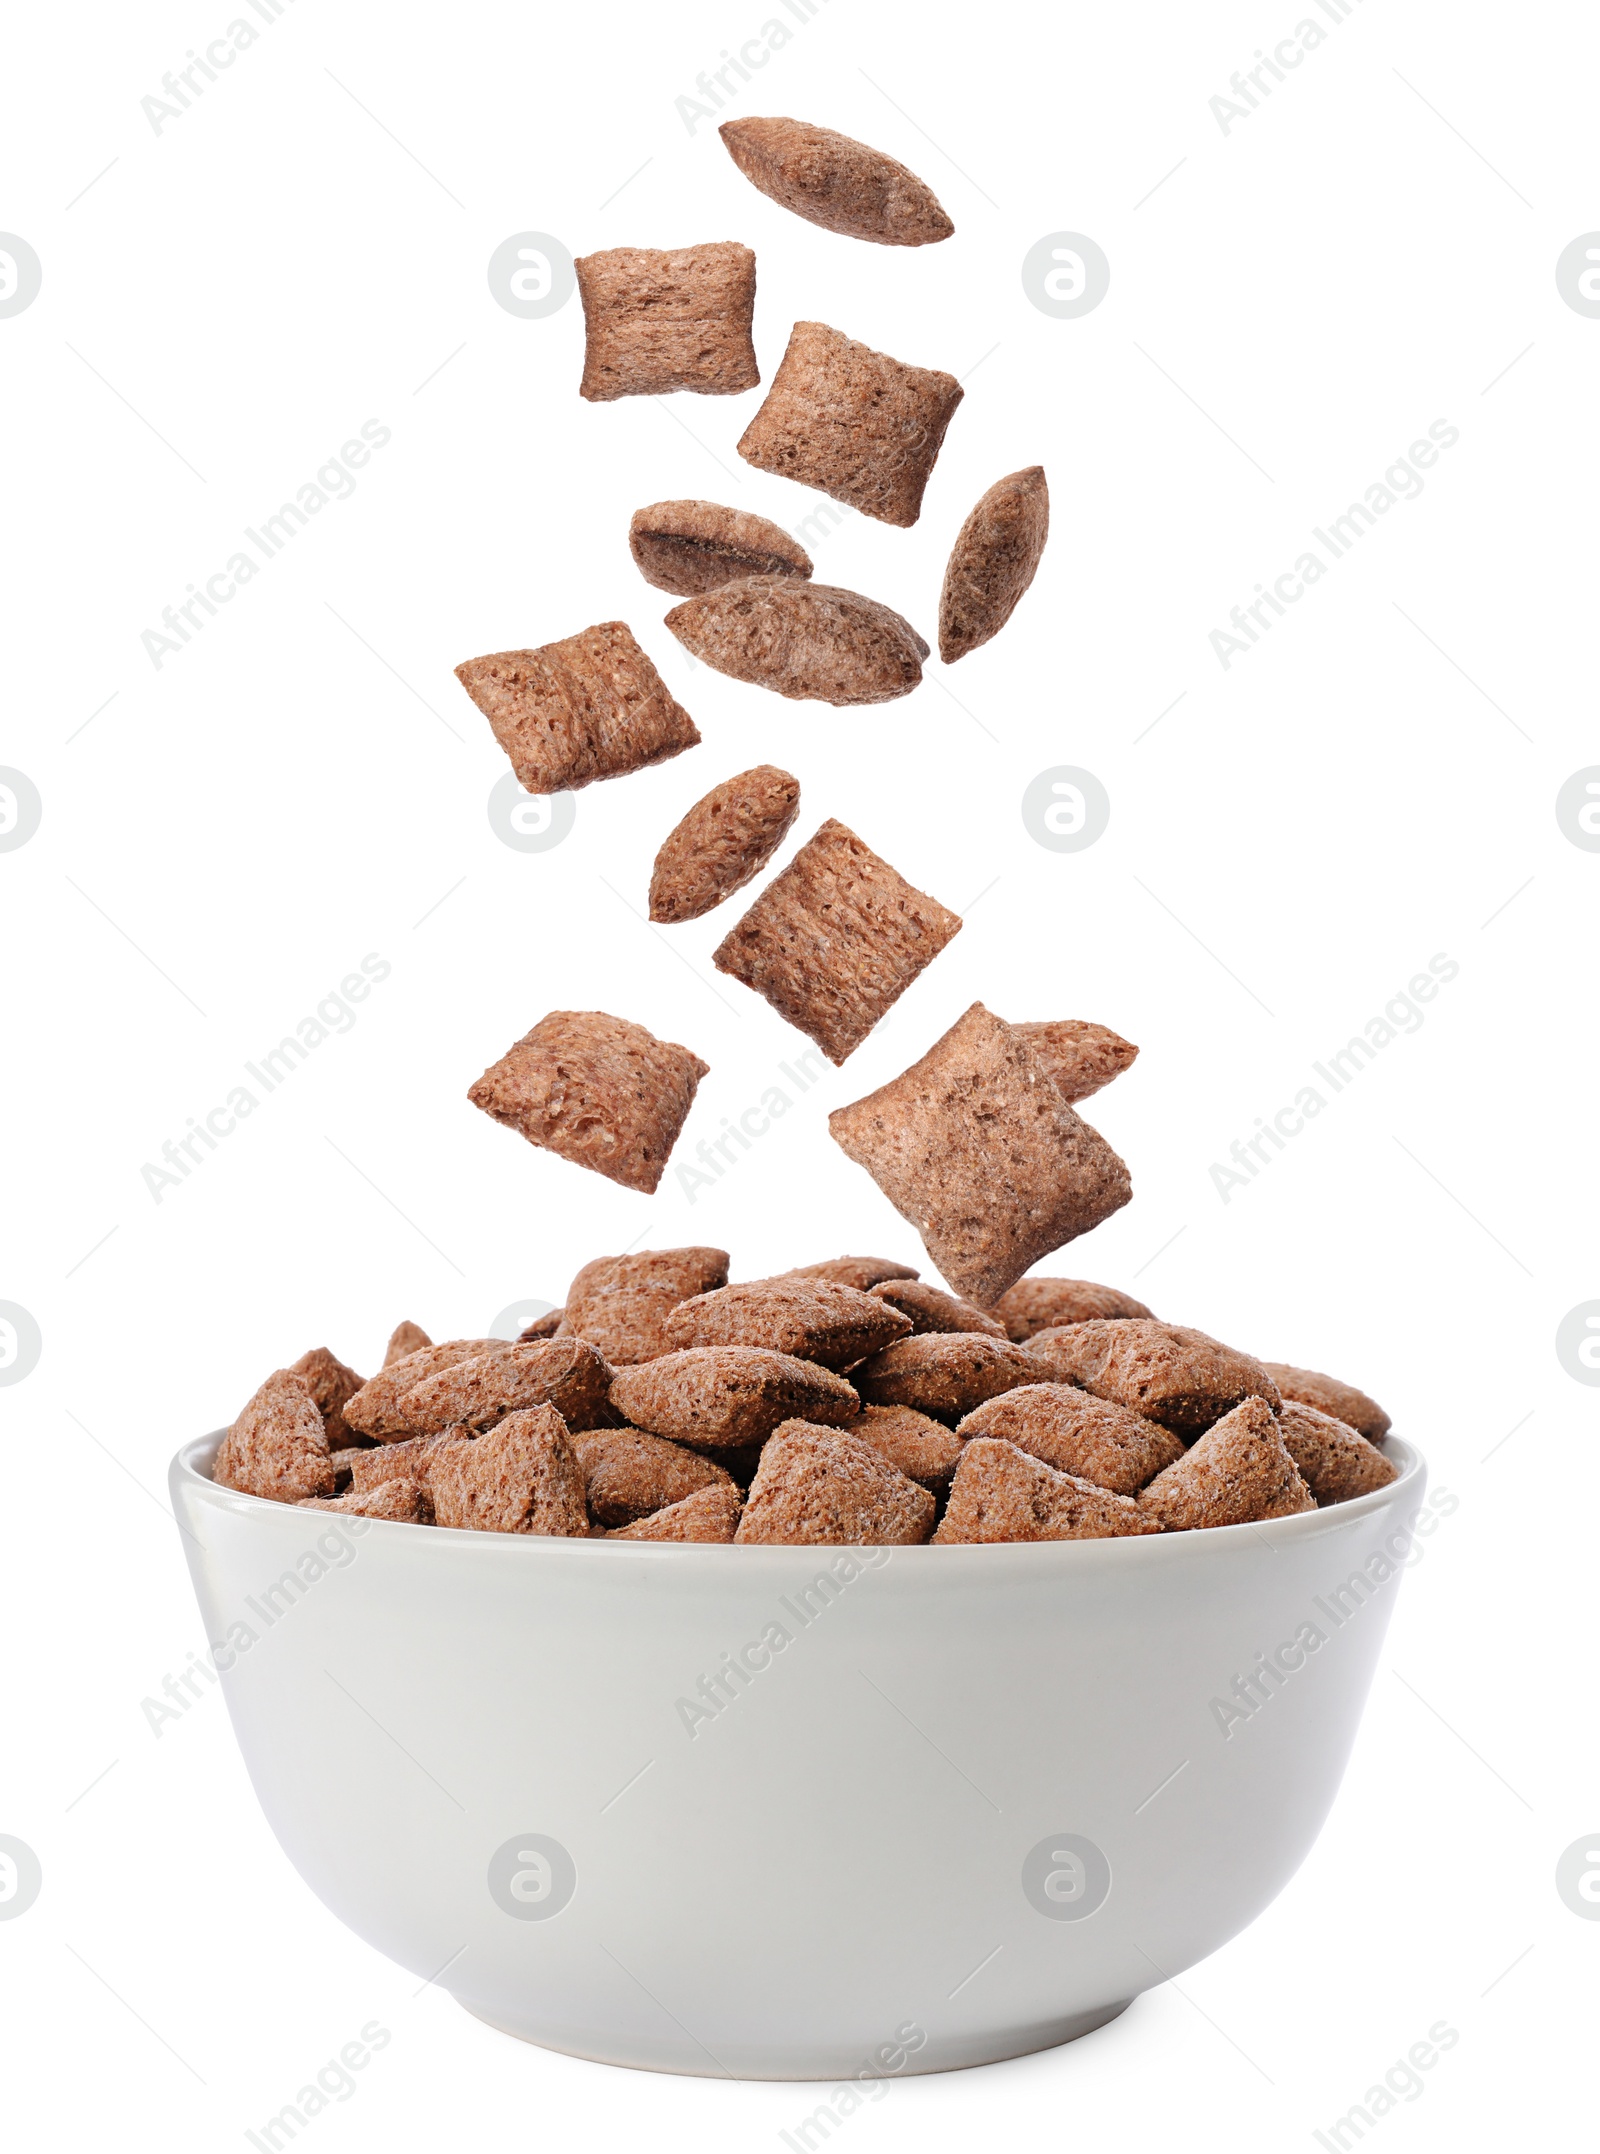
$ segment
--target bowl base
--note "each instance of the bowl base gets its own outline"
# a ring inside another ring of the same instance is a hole
[[[860,2073],[860,2056],[854,2052],[828,2067],[824,2056],[814,2052],[761,2051],[740,2059],[739,2068],[702,2066],[661,2055],[648,2057],[529,2031],[457,1997],[456,2001],[476,2019],[500,2033],[548,2050],[611,2066],[697,2077],[799,2082],[848,2081]],[[902,2078],[997,2063],[1032,2054],[1085,2037],[1120,2017],[1134,2000],[1130,1998],[1052,2021],[1000,2030],[986,2036],[933,2040],[892,2077]]]

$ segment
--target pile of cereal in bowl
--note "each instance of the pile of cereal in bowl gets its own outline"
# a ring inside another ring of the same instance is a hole
[[[251,1497],[391,1522],[533,1536],[749,1544],[963,1544],[1109,1538],[1259,1523],[1343,1502],[1388,1484],[1400,1470],[1382,1448],[1390,1417],[1361,1390],[1328,1375],[1255,1358],[1193,1329],[1157,1320],[1143,1304],[1109,1287],[1060,1278],[1024,1277],[985,1310],[890,1260],[848,1256],[729,1286],[727,1252],[695,1247],[593,1260],[574,1279],[566,1302],[511,1342],[481,1338],[434,1343],[411,1322],[395,1330],[379,1373],[365,1381],[324,1347],[268,1377],[221,1441],[211,1471],[216,1484]]]

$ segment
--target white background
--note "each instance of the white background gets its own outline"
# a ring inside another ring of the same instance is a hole
[[[1088,1111],[1132,1166],[1135,1201],[1062,1262],[1260,1354],[1339,1370],[1379,1395],[1460,1502],[1407,1580],[1348,1780],[1306,1867],[1249,1933],[1088,2041],[1011,2065],[899,2084],[844,2127],[850,2148],[1306,2145],[1442,2018],[1461,2039],[1374,2136],[1429,2149],[1550,2135],[1581,2091],[1600,1933],[1556,1897],[1556,1857],[1600,1822],[1588,1633],[1594,1397],[1558,1365],[1555,1326],[1597,1288],[1582,1099],[1592,1084],[1592,856],[1557,828],[1557,787],[1594,761],[1593,528],[1599,328],[1558,296],[1556,256],[1595,225],[1592,92],[1600,35],[1586,10],[1367,0],[1226,136],[1207,103],[1313,5],[951,11],[830,0],[727,110],[801,114],[876,143],[926,176],[958,225],[945,246],[890,252],[822,233],[760,197],[673,101],[779,6],[584,10],[300,0],[159,136],[138,102],[245,6],[217,1],[12,19],[0,217],[44,262],[39,300],[3,321],[5,706],[0,752],[43,796],[39,834],[1,860],[10,1041],[2,1298],[35,1316],[44,1354],[4,1399],[7,1710],[0,1821],[44,1862],[38,1904],[0,1931],[5,2096],[24,2145],[236,2146],[372,2018],[394,2039],[305,2138],[316,2147],[771,2147],[827,2090],[660,2079],[548,2055],[495,2035],[344,1932],[298,1882],[262,1822],[215,1692],[156,1737],[140,1706],[204,1642],[163,1490],[173,1448],[230,1417],[266,1372],[323,1340],[367,1372],[402,1315],[450,1337],[621,1246],[719,1241],[744,1277],[851,1247],[916,1258],[911,1232],[827,1139],[824,1114],[905,1067],[977,996],[1009,1017],[1094,1017],[1140,1043],[1139,1063]],[[912,532],[854,519],[814,549],[819,577],[872,592],[932,634],[942,563],[962,516],[1001,473],[1045,464],[1054,526],[1039,578],[1004,636],[901,703],[851,713],[786,702],[688,665],[626,555],[627,513],[661,496],[706,495],[795,525],[819,501],[731,453],[759,397],[582,404],[580,307],[525,322],[493,303],[484,268],[500,240],[532,228],[585,250],[741,238],[758,251],[756,346],[768,380],[798,315],[971,379]],[[835,814],[968,924],[871,1039],[692,1205],[670,1174],[652,1202],[524,1146],[465,1103],[471,1079],[549,1007],[606,1007],[694,1047],[710,1063],[685,1146],[755,1102],[802,1040],[707,961],[732,912],[666,935],[639,917],[656,844],[707,786],[764,759],[802,779],[801,835]],[[540,856],[498,842],[484,803],[504,764],[452,665],[625,616],[705,733],[693,755],[579,796],[572,837]],[[1354,1085],[1225,1205],[1208,1171],[1439,951],[1460,975]],[[359,481],[159,670],[139,639],[371,418],[393,433]],[[358,1015],[158,1204],[140,1173],[370,951],[393,967]],[[1224,671],[1207,638],[1440,418],[1460,441],[1258,645]],[[1026,782],[1059,763],[1092,769],[1111,795],[1107,835],[1075,856],[1040,849],[1018,815]],[[1075,322],[1035,310],[1018,273],[1036,239],[1087,232],[1111,259],[1110,297]]]

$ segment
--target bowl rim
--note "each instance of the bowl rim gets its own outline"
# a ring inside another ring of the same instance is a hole
[[[1041,1564],[1163,1564],[1199,1560],[1222,1560],[1248,1536],[1270,1549],[1337,1534],[1415,1494],[1427,1478],[1427,1460],[1410,1440],[1390,1434],[1381,1447],[1402,1469],[1396,1479],[1357,1498],[1279,1519],[1173,1533],[1027,1543],[876,1545],[897,1564],[958,1566],[963,1570]],[[452,1548],[472,1545],[484,1561],[496,1546],[521,1562],[590,1560],[613,1565],[619,1560],[713,1564],[740,1577],[780,1559],[812,1564],[865,1545],[852,1543],[748,1545],[625,1541],[603,1538],[501,1534],[433,1526],[420,1536],[409,1522],[356,1518],[363,1539],[376,1528],[380,1545]],[[301,1507],[219,1487],[206,1469],[227,1430],[218,1429],[181,1447],[170,1462],[169,1485],[175,1500],[182,1490],[204,1505],[238,1517],[297,1516]],[[334,1523],[350,1514],[307,1513]]]

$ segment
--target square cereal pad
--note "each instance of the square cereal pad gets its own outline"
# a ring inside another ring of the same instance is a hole
[[[923,494],[949,423],[964,394],[957,379],[944,371],[905,364],[818,322],[797,321],[769,393],[738,444],[739,455],[757,468],[798,481],[881,521],[906,528],[918,520]]]
[[[539,795],[576,789],[654,765],[697,745],[701,737],[691,717],[673,698],[654,665],[625,623],[611,620],[538,648],[490,654],[457,665],[456,676],[486,718],[524,790]]]
[[[534,1144],[636,1191],[653,1194],[708,1065],[683,1046],[659,1040],[642,1026],[599,1012],[552,1011],[487,1070],[468,1091],[472,1103]]]
[[[757,385],[760,377],[751,337],[755,288],[755,255],[748,247],[732,241],[668,250],[622,247],[578,258],[574,264],[585,316],[586,350],[579,395],[594,402],[630,395],[657,395],[678,390],[717,395],[735,394]]]
[[[834,1064],[842,1064],[911,983],[960,929],[960,917],[912,886],[841,822],[829,819],[821,827],[729,933],[714,955],[713,964],[766,998],[779,1015],[812,1038]]]
[[[1132,1197],[1130,1177],[1123,1161],[1062,1097],[1037,1053],[1011,1027],[976,1002],[922,1059],[878,1091],[829,1115],[830,1132],[846,1154],[869,1172],[897,1210],[917,1228],[935,1264],[956,1292],[989,1307],[1038,1259],[1101,1222]]]

